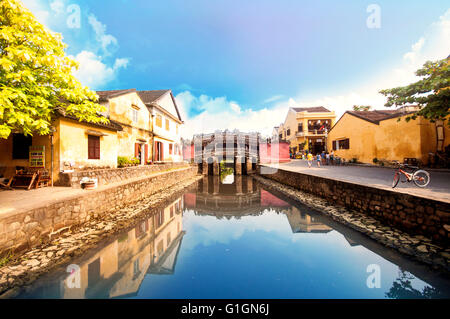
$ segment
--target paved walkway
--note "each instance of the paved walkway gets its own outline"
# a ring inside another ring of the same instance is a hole
[[[318,168],[316,162],[312,168],[308,168],[306,160],[293,160],[289,163],[282,163],[278,166],[280,169],[329,178],[356,183],[364,185],[377,187],[389,190],[411,194],[418,196],[450,202],[450,172],[429,171],[431,178],[430,184],[425,188],[419,188],[412,183],[399,183],[395,189],[392,189],[392,182],[394,173],[394,169],[390,168],[363,166],[322,166]]]
[[[27,190],[22,189],[6,190],[0,190],[0,218],[4,218],[19,213],[28,211],[37,208],[50,205],[62,201],[71,199],[77,197],[83,196],[89,193],[102,191],[145,178],[149,178],[169,172],[169,171],[162,171],[147,176],[128,179],[121,181],[100,186],[98,188],[91,190],[78,189],[69,187],[49,187]],[[179,170],[186,169],[186,167],[176,169]],[[175,170],[170,170],[171,172]]]

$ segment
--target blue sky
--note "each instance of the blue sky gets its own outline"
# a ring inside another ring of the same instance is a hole
[[[283,121],[289,106],[308,106],[323,105],[341,114],[355,104],[368,104],[382,108],[384,99],[376,92],[381,89],[409,83],[414,80],[413,71],[428,59],[445,58],[450,52],[450,13],[448,1],[349,1],[251,0],[245,1],[225,0],[158,1],[140,0],[24,0],[25,5],[51,30],[62,33],[68,46],[67,52],[80,62],[80,70],[76,73],[82,82],[94,89],[136,88],[141,89],[172,89],[177,98],[187,125],[185,135],[217,128],[238,128],[242,130],[256,130],[268,133],[272,127]],[[366,21],[373,12],[367,12],[368,6],[374,3],[380,7],[380,28],[368,28]],[[78,7],[80,14],[79,25],[72,20]]]

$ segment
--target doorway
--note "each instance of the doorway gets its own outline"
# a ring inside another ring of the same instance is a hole
[[[163,143],[158,141],[156,141],[155,144],[155,161],[159,162],[163,161],[164,157],[163,150]]]

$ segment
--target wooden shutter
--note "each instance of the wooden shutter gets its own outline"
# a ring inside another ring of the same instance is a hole
[[[145,144],[145,149],[144,147],[145,152],[144,156],[145,162],[146,164],[148,160],[148,144]]]
[[[333,141],[332,142],[332,146],[333,150],[336,150],[336,145],[337,141],[335,140]]]
[[[100,159],[100,138],[101,137],[97,136],[88,135],[88,159]]]
[[[138,157],[139,155],[139,144],[137,143],[135,143],[135,155],[133,156]]]

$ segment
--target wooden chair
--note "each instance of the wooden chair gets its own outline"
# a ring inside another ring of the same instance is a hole
[[[38,170],[37,174],[37,179],[36,179],[34,188],[36,189],[42,187],[48,187],[50,181],[50,177],[47,170]]]

